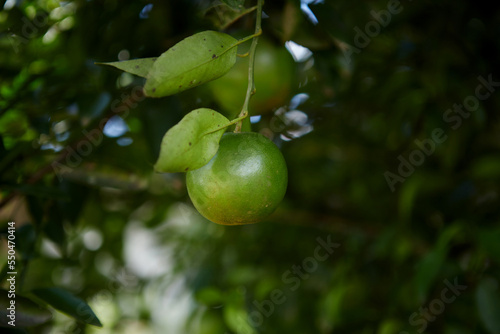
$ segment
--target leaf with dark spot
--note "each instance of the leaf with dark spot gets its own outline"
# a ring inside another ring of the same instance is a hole
[[[205,31],[186,38],[175,45],[175,47],[168,50],[161,55],[153,65],[147,79],[144,89],[145,95],[151,97],[160,97],[169,96],[218,78],[225,74],[232,68],[236,61],[236,54],[238,41],[231,36],[223,33],[212,31]],[[219,47],[223,48],[216,54],[210,51]],[[192,85],[188,84],[193,81]]]
[[[162,140],[159,158],[155,165],[155,170],[159,172],[184,172],[188,170],[193,170],[205,166],[216,153],[218,149],[220,140],[226,128],[220,128],[220,124],[229,123],[228,119],[219,113],[207,108],[200,108],[189,113],[176,125],[171,128],[165,135]]]

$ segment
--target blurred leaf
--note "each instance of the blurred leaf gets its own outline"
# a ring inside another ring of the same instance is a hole
[[[417,271],[414,277],[419,302],[422,302],[426,299],[429,288],[433,284],[445,261],[449,244],[452,239],[460,230],[460,226],[456,225],[453,225],[442,232],[434,248],[420,260],[417,266]]]
[[[228,6],[235,10],[239,11],[239,10],[243,9],[245,0],[220,0]]]
[[[53,288],[48,288],[36,289],[31,291],[34,295],[56,309],[84,323],[100,327],[102,327],[102,325],[97,317],[92,310],[89,305],[79,298],[60,288],[55,287]]]
[[[341,285],[337,285],[334,287],[332,287],[328,293],[326,293],[322,300],[321,307],[322,312],[324,312],[326,318],[330,323],[334,324],[341,321],[342,307],[343,302],[347,291],[346,287]]]
[[[255,267],[249,264],[247,265],[240,264],[234,268],[231,272],[229,272],[227,276],[227,280],[230,284],[235,285],[245,285],[250,283],[259,279],[259,273],[255,271]]]
[[[196,300],[201,303],[205,305],[213,307],[222,304],[224,301],[224,297],[221,291],[218,289],[214,287],[206,287],[196,293]]]
[[[377,332],[377,334],[398,334],[402,331],[399,330],[401,329],[403,325],[401,321],[396,319],[385,319],[379,326]]]
[[[483,325],[492,334],[496,334],[500,333],[500,296],[498,288],[498,280],[491,278],[483,278],[479,283],[476,290],[476,300],[479,317]]]
[[[211,21],[214,26],[220,31],[223,31],[240,19],[242,17],[255,10],[257,7],[244,8],[244,1],[241,1],[241,5],[240,7],[239,0],[235,1],[228,0],[227,3],[220,1],[215,1],[211,4],[201,9],[204,14],[204,18]],[[230,33],[234,36],[234,32]],[[230,2],[233,5],[229,5]]]
[[[447,249],[439,247],[440,248],[436,248],[427,254],[423,259],[419,261],[418,266],[417,272],[415,276],[415,281],[417,292],[419,302],[423,302],[426,299],[428,291],[431,285],[434,281],[438,274],[444,261],[445,261]]]
[[[205,31],[191,36],[178,43],[162,54],[154,63],[144,87],[145,96],[156,97],[161,97],[175,94],[202,84],[215,79],[225,74],[232,68],[236,61],[237,44],[237,40],[231,36],[223,33],[211,31]]]
[[[225,130],[225,126],[229,122],[227,118],[215,111],[207,108],[200,108],[189,113],[176,125],[169,130],[163,138],[159,157],[155,165],[155,170],[159,172],[184,172],[202,167],[209,162],[216,153],[218,149],[220,140]]]
[[[19,252],[23,258],[23,260],[29,260],[33,255],[36,239],[36,232],[34,227],[30,224],[25,224],[16,229],[16,248]]]
[[[7,323],[12,320],[8,316],[10,312],[7,308],[10,307],[11,300],[15,300],[15,323],[16,327],[26,327],[35,326],[46,322],[52,318],[51,312],[45,308],[44,308],[27,298],[16,294],[15,298],[8,298],[8,290],[0,290],[0,326],[5,327],[12,327]]]
[[[224,323],[219,314],[214,314],[211,310],[207,310],[202,316],[196,329],[197,330],[185,331],[189,333],[206,334],[213,334],[226,333]]]
[[[147,78],[148,75],[155,62],[158,58],[153,56],[152,58],[143,58],[124,61],[113,62],[95,63],[101,65],[105,65],[112,66],[119,69],[132,74],[142,77]]]
[[[497,262],[500,262],[500,227],[495,229],[483,229],[479,231],[478,236],[478,244],[488,252],[491,256],[495,258]]]
[[[500,177],[500,158],[494,154],[489,156],[485,156],[475,161],[472,167],[472,174],[474,178],[480,179],[484,179],[488,180],[497,179]]]
[[[401,194],[399,197],[400,203],[399,201],[399,206],[400,216],[402,221],[408,221],[411,215],[413,208],[415,200],[422,184],[420,179],[418,175],[414,175],[414,177],[408,180],[402,185]]]
[[[36,133],[30,126],[29,121],[27,116],[22,110],[10,109],[0,116],[0,132],[2,135],[4,144],[6,149],[12,148],[20,141],[30,141],[36,138]]]
[[[253,334],[257,332],[250,326],[248,319],[248,315],[245,309],[239,305],[233,304],[229,304],[224,307],[224,312],[223,314],[225,323],[234,333],[239,334]]]

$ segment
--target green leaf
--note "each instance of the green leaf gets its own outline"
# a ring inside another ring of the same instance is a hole
[[[159,158],[155,165],[155,170],[159,172],[185,172],[199,168],[207,164],[216,153],[218,149],[220,140],[228,123],[228,119],[219,113],[211,109],[205,108],[200,108],[189,113],[176,125],[171,128],[165,135],[162,140]]]
[[[241,305],[235,304],[229,304],[224,307],[223,312],[223,317],[225,322],[227,326],[232,331],[237,334],[255,334],[256,332],[250,325],[248,319],[248,315],[245,309]]]
[[[151,97],[161,97],[175,94],[202,84],[220,77],[226,73],[232,68],[236,61],[237,43],[236,39],[226,34],[213,31],[205,31],[189,37],[181,41],[161,55],[154,64],[148,76],[144,89],[145,95]]]
[[[345,300],[347,289],[346,285],[339,284],[334,287],[332,287],[329,291],[325,293],[321,302],[321,309],[322,315],[332,323],[336,323],[340,321],[342,316],[343,304]]]
[[[213,307],[223,304],[224,300],[224,296],[222,292],[218,289],[214,287],[207,287],[195,293],[195,296],[197,301],[205,305]]]
[[[500,158],[496,155],[490,155],[488,156],[484,156],[476,160],[471,168],[471,170],[473,177],[481,180],[485,180],[500,179]]]
[[[500,228],[486,228],[479,231],[478,236],[478,245],[482,248],[493,258],[498,262],[500,262],[500,243],[497,241],[500,240]]]
[[[446,259],[446,258],[451,240],[459,233],[461,229],[459,225],[452,225],[442,232],[434,248],[421,259],[417,265],[417,272],[414,277],[417,294],[419,301],[423,302],[427,297],[428,292],[431,286],[435,281]]]
[[[58,310],[84,323],[100,327],[102,327],[102,325],[97,317],[92,310],[89,305],[79,298],[73,295],[67,291],[56,287],[52,288],[44,288],[31,291],[34,295],[53,307]]]
[[[9,298],[7,290],[0,290],[0,327],[13,327],[7,323],[13,319],[8,317],[11,311],[7,308],[11,306],[11,300],[15,301],[14,308],[15,306],[15,323],[16,327],[27,327],[34,326],[45,323],[53,317],[50,311],[42,307],[29,299],[16,294],[15,298]]]
[[[234,10],[240,11],[241,10],[244,8],[244,4],[245,0],[221,0],[222,2]]]
[[[476,291],[476,300],[479,316],[485,328],[491,333],[500,333],[500,296],[498,287],[498,283],[495,279],[487,278],[481,280],[478,285]]]
[[[142,77],[146,78],[155,61],[157,60],[157,56],[152,58],[143,58],[124,61],[115,62],[95,63],[101,65],[105,65],[112,66],[119,69],[132,74]]]

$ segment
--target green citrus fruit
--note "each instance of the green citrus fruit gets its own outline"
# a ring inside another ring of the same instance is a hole
[[[225,133],[221,139],[218,151],[208,164],[198,169],[188,172],[186,178],[188,193],[195,207],[204,217],[213,222],[225,225],[239,225],[260,222],[274,211],[285,195],[287,184],[287,169],[285,161],[280,151],[274,143],[261,134],[250,132],[242,133]]]
[[[256,92],[250,100],[249,110],[250,114],[261,114],[273,111],[275,109],[288,103],[294,74],[294,62],[292,57],[284,47],[276,47],[271,42],[267,41],[261,37],[258,42],[256,51],[254,73]],[[238,57],[235,66],[226,74],[222,77],[208,84],[211,90],[215,100],[222,109],[228,116],[233,117],[239,113],[243,105],[246,94],[248,82],[248,65],[249,57],[241,58]]]

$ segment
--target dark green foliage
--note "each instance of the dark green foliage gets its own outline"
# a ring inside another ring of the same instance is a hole
[[[252,128],[274,138],[286,158],[290,183],[283,203],[267,221],[249,226],[227,227],[207,222],[194,209],[187,196],[184,174],[160,174],[153,171],[164,134],[190,111],[205,107],[221,111],[205,85],[168,97],[150,100],[141,93],[145,79],[94,63],[155,57],[194,33],[228,27],[223,32],[238,37],[252,34],[255,20],[253,12],[238,18],[254,1],[71,1],[24,1],[7,1],[9,7],[0,11],[0,179],[1,291],[9,290],[7,255],[8,221],[16,221],[16,292],[35,314],[26,323],[37,325],[8,331],[14,333],[97,333],[101,330],[84,323],[102,324],[107,333],[238,333],[395,333],[495,334],[499,332],[500,196],[500,45],[498,41],[500,11],[495,4],[448,1],[326,1],[301,6],[297,0],[267,1],[264,6],[263,32],[277,49],[291,40],[312,50],[312,56],[296,63],[289,106],[264,115]],[[301,93],[309,95],[298,103],[291,98]],[[90,317],[91,308],[99,320]]]

